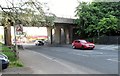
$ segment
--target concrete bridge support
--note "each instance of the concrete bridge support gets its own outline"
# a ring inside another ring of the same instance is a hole
[[[54,28],[47,27],[48,37],[48,43],[53,44],[68,44],[72,43],[73,38],[72,40],[73,36],[73,27],[77,27],[73,25],[77,25],[75,24],[74,23],[74,19],[65,18],[57,17],[56,17],[54,21]]]
[[[73,35],[72,36],[73,30],[74,29],[70,27],[66,27],[65,30],[66,41],[65,39],[66,43],[67,44],[68,44],[72,43],[72,39]]]
[[[65,28],[63,26],[61,29],[61,44],[66,44],[66,35]]]
[[[66,44],[69,44],[70,42],[70,36],[69,29],[67,28],[65,28],[65,34],[66,40]]]
[[[56,44],[61,44],[61,27],[57,26],[56,26],[54,30],[55,32],[54,37],[54,41],[52,41]]]
[[[63,24],[64,25],[57,25],[53,28],[51,27],[47,27],[48,39],[48,44],[68,44],[72,43],[72,39],[73,35],[72,36],[73,32],[73,28],[71,26],[67,25],[67,26]]]
[[[47,27],[48,40],[48,44],[52,44],[53,39],[52,34],[52,27]]]

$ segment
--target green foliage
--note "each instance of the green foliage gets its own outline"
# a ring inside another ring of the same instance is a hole
[[[10,51],[12,49],[7,48],[9,47],[1,46],[0,49],[2,49],[2,51]]]
[[[10,66],[8,67],[17,67],[15,66],[19,67],[23,67],[23,65],[19,60],[15,60],[17,61],[10,62]]]
[[[2,13],[3,21],[2,19],[2,24],[5,24],[6,22],[6,18],[8,18],[13,22],[16,24],[23,24],[25,26],[38,26],[36,27],[46,26],[46,24],[50,26],[53,26],[53,22],[55,15],[49,12],[49,14],[48,12],[49,16],[46,16],[46,13],[44,13],[49,11],[44,11],[43,8],[46,8],[42,3],[37,0],[29,0],[27,1],[21,1],[20,3],[14,4],[16,3],[11,3],[12,5],[11,9],[8,11],[4,11],[4,9]],[[51,17],[53,18],[49,18],[50,17]],[[47,20],[48,17],[49,19]]]
[[[92,37],[98,35],[98,31],[100,34],[100,35],[104,35],[103,34],[107,35],[111,35],[115,34],[119,29],[120,31],[120,7],[119,9],[120,5],[120,2],[97,2],[87,3],[84,2],[80,3],[76,9],[76,15],[78,18],[75,22],[77,23],[80,28],[80,30],[78,30],[80,35],[84,37]]]
[[[52,26],[53,25],[53,21],[55,16],[54,15],[54,14],[49,13],[49,16],[46,16],[46,14],[44,10],[43,11],[43,7],[44,7],[42,3],[36,0],[37,1],[32,0],[28,0],[28,1],[20,3],[20,6],[23,6],[19,8],[21,8],[21,10],[19,10],[23,12],[18,12],[19,13],[19,17],[18,15],[20,22],[21,20],[21,23],[27,26],[39,26],[37,27],[43,26],[47,26],[45,25]]]
[[[9,59],[12,63],[12,61],[16,61],[18,59],[15,57],[15,53],[13,52],[9,52],[11,51],[7,52],[5,50],[3,53],[8,56]]]
[[[16,53],[12,51],[14,49],[10,49],[6,46],[1,43],[0,44],[0,48],[1,52],[7,56],[10,61],[10,66],[8,67],[23,67],[23,65],[16,56]]]
[[[99,32],[104,33],[110,32],[111,31],[115,31],[117,28],[117,20],[118,22],[117,18],[111,15],[110,16],[109,18],[102,18],[98,24],[97,30],[99,30]]]

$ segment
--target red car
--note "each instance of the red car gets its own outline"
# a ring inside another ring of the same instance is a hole
[[[88,42],[85,40],[74,40],[72,44],[72,48],[74,48],[75,50],[75,48],[88,49],[94,49],[95,45],[96,44]]]

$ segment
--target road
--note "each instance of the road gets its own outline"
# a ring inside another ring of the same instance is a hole
[[[36,54],[38,53],[43,56],[52,61],[54,61],[58,63],[59,64],[64,65],[62,66],[67,67],[68,70],[71,70],[67,73],[71,72],[72,73],[77,73],[94,74],[118,74],[118,50],[116,49],[109,49],[113,47],[111,47],[107,45],[101,45],[95,46],[97,47],[93,50],[88,50],[72,49],[73,48],[69,45],[57,46],[36,46],[33,44],[29,45],[24,45],[24,48],[31,51],[36,52]],[[59,69],[59,67],[57,67],[53,65],[53,66],[55,69]],[[36,65],[41,63],[41,61],[40,63],[38,59],[38,63],[37,61]],[[52,64],[49,64],[49,66],[52,66]],[[48,69],[49,69],[50,72],[50,68],[45,67]]]

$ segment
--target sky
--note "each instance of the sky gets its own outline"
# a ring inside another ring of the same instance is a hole
[[[78,4],[78,0],[37,0],[43,3],[47,3],[47,8],[48,6],[50,10],[48,11],[52,13],[53,13],[58,17],[70,18],[74,18],[75,14],[75,10]],[[8,4],[10,6],[11,5],[10,2],[18,3],[20,3],[18,2],[22,0],[0,0],[0,5],[3,7],[7,7]],[[44,32],[44,34],[41,33],[41,34],[40,33],[40,30],[37,30],[38,29],[37,27],[35,33],[36,31],[36,35],[37,34],[41,35],[46,35],[46,32]],[[28,30],[30,34],[31,33],[33,33],[33,31],[30,32],[29,30],[32,30],[30,29],[25,29],[24,32],[27,32]],[[3,28],[0,28],[0,33],[1,31],[0,35],[2,33],[3,35]],[[40,28],[44,31],[46,28]],[[11,32],[14,33],[13,28]],[[83,0],[86,1],[90,1],[88,0]],[[21,1],[25,1],[27,0],[23,0]]]
[[[36,0],[39,1],[42,3],[47,3],[47,8],[48,6],[50,10],[49,11],[49,12],[54,13],[57,17],[61,17],[74,18],[75,14],[75,10],[78,5],[78,1],[90,2],[93,1],[93,0]],[[0,5],[5,6],[8,4],[9,6],[9,3],[13,1],[15,3],[21,1],[29,1],[27,0],[0,0]],[[108,1],[106,2],[112,1],[113,2],[120,1],[120,0],[94,0],[95,1]]]
[[[73,17],[74,15],[75,8],[77,7],[77,0],[50,0],[48,1],[48,5],[50,8],[50,12],[54,13],[55,14],[57,15],[55,16],[68,17]]]
[[[48,6],[50,10],[48,11],[52,13],[53,13],[58,17],[72,18],[75,16],[75,10],[78,4],[78,0],[41,0],[37,0],[43,3],[47,3],[47,8]],[[12,1],[15,3],[19,1],[22,1],[20,0],[0,0],[0,5],[5,6],[8,4],[9,6],[9,2],[13,2]],[[91,0],[83,0],[86,1],[86,2],[89,1]],[[79,1],[83,1],[81,0],[79,0]],[[22,0],[24,1],[26,0]]]

